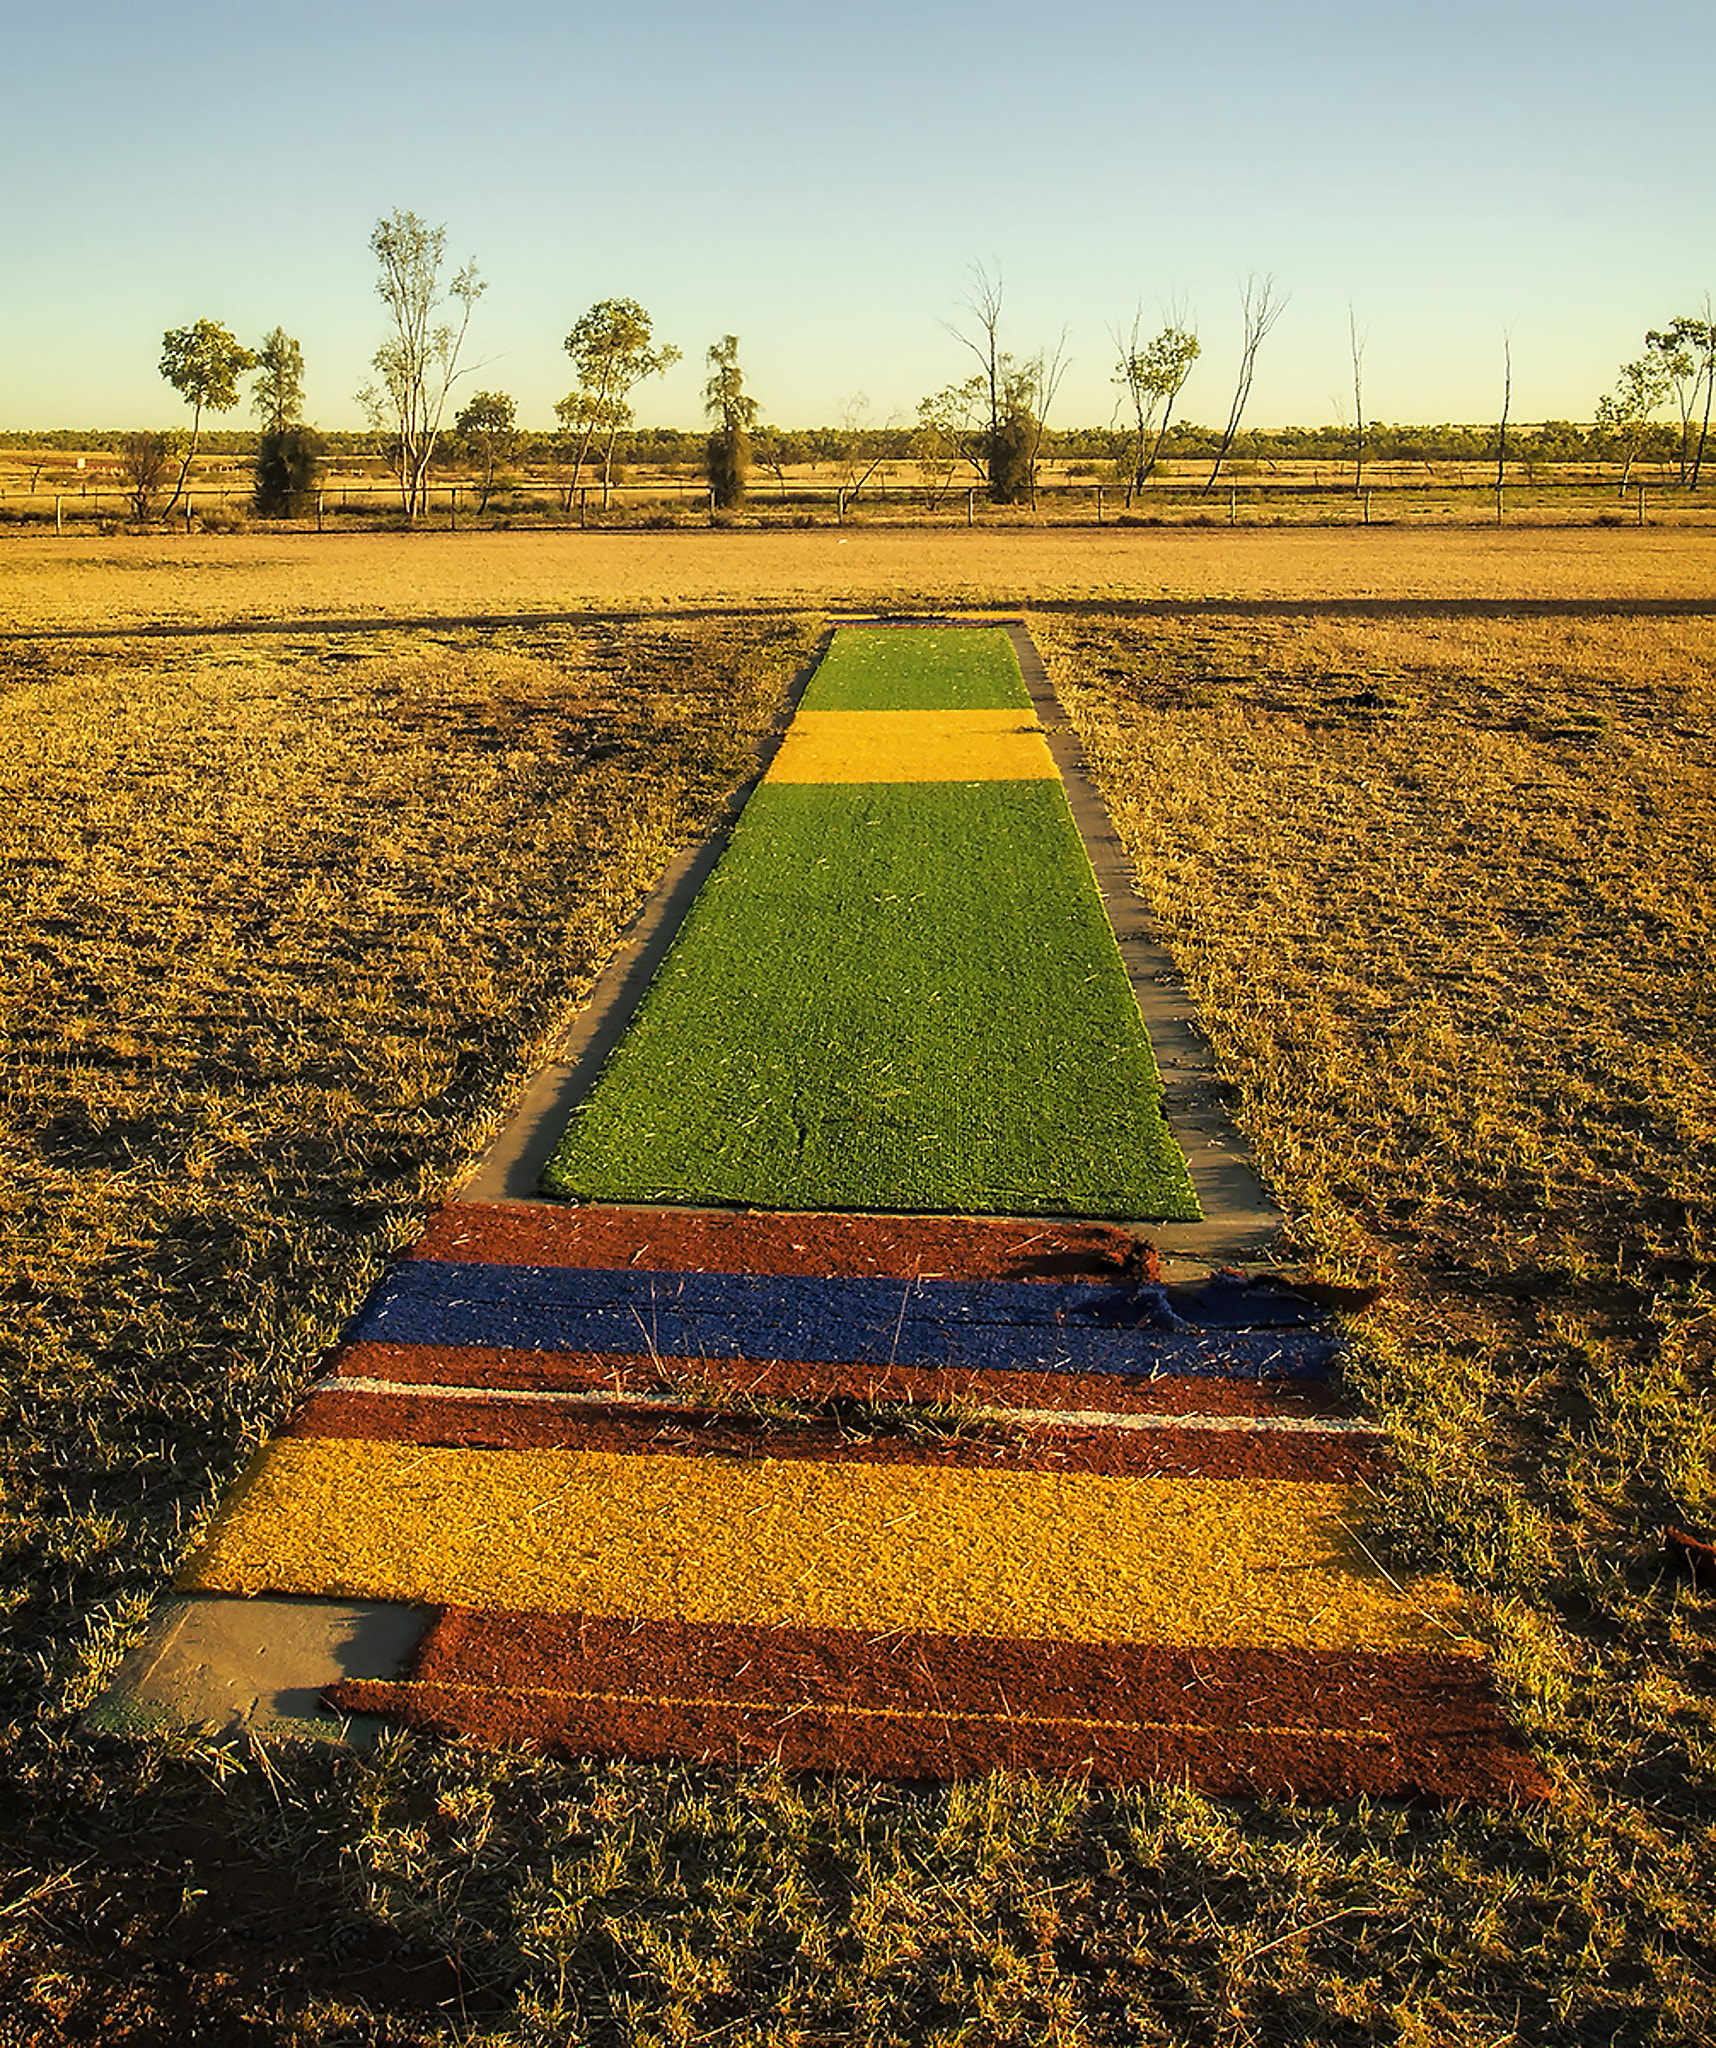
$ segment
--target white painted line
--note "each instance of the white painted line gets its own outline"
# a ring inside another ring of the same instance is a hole
[[[959,1412],[979,1420],[1087,1429],[1149,1430],[1174,1429],[1237,1433],[1272,1433],[1380,1438],[1378,1426],[1358,1418],[1138,1413],[1092,1410],[1023,1409],[985,1406]],[[555,1408],[628,1407],[657,1411],[707,1413],[708,1405],[679,1396],[600,1388],[578,1391],[507,1389],[435,1383],[412,1383],[353,1376],[328,1378],[315,1383],[309,1392],[418,1397],[437,1400],[513,1403]]]

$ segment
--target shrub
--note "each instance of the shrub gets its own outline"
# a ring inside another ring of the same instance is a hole
[[[304,518],[314,515],[325,444],[317,430],[301,424],[292,424],[266,431],[259,439],[255,463],[253,501],[257,515],[272,518]]]

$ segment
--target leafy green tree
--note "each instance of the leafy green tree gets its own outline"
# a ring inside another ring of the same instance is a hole
[[[172,492],[162,514],[170,513],[182,494],[199,442],[203,411],[230,412],[239,402],[238,379],[255,365],[256,357],[219,323],[202,318],[181,329],[165,332],[159,373],[193,409],[193,430]]]
[[[478,392],[455,417],[454,430],[469,457],[481,467],[479,510],[486,510],[498,476],[516,457],[524,439],[517,426],[514,400],[501,392]]]
[[[252,405],[265,435],[298,423],[302,419],[304,362],[300,343],[277,326],[266,335],[255,358],[257,373],[252,389]]]
[[[1650,330],[1646,335],[1647,356],[1652,356],[1668,380],[1679,411],[1681,427],[1679,461],[1680,481],[1695,489],[1708,438],[1713,385],[1716,381],[1716,329],[1707,303],[1703,316],[1678,315],[1664,331]],[[1702,392],[1704,402],[1695,451],[1693,443],[1693,430]]]
[[[260,436],[254,471],[253,504],[259,516],[271,518],[306,518],[314,515],[327,444],[314,428],[295,421],[266,429]]]
[[[1147,343],[1141,337],[1141,313],[1136,311],[1128,334],[1114,336],[1121,349],[1113,380],[1125,389],[1134,415],[1127,470],[1126,502],[1129,507],[1154,470],[1171,423],[1174,406],[1202,350],[1196,331],[1172,321]]]
[[[705,409],[712,426],[706,445],[706,471],[717,508],[730,509],[743,504],[751,459],[750,434],[757,421],[758,404],[744,392],[743,376],[738,360],[738,338],[730,333],[706,351],[710,374],[705,385]]]
[[[380,268],[376,289],[390,317],[393,332],[371,359],[381,382],[365,385],[357,395],[374,431],[387,436],[387,452],[399,482],[403,507],[409,520],[426,508],[430,470],[450,389],[460,375],[459,360],[476,301],[486,288],[473,258],[443,287],[446,233],[444,225],[432,228],[410,211],[397,209],[377,222],[369,242]],[[457,310],[456,317],[436,318],[449,305]]]
[[[1647,349],[1647,355],[1621,366],[1614,391],[1598,399],[1594,417],[1598,431],[1622,457],[1620,488],[1624,493],[1651,417],[1669,397],[1673,381],[1672,371],[1658,352]]]
[[[681,351],[671,343],[653,347],[651,315],[634,299],[618,298],[597,302],[582,316],[563,344],[577,371],[578,385],[554,408],[566,432],[577,437],[567,497],[575,491],[593,438],[605,434],[603,473],[606,505],[616,439],[634,418],[629,396],[638,383],[664,372],[681,360]]]
[[[961,463],[968,464],[978,479],[986,479],[989,431],[986,380],[979,374],[949,386],[920,400],[912,442],[931,508],[951,483],[953,471]]]
[[[923,398],[917,406],[917,421],[910,440],[927,509],[934,511],[952,485],[954,475],[961,462],[968,463],[980,479],[986,476],[985,427],[981,411],[984,388],[981,377],[974,377]]]

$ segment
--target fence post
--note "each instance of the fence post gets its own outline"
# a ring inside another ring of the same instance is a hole
[[[587,505],[588,491],[586,486],[579,489],[578,498],[579,526],[582,531],[587,527]]]
[[[316,494],[316,524],[318,533],[323,532],[323,493],[319,489]]]
[[[60,495],[55,496],[55,527],[56,535],[63,534],[63,501]]]
[[[1098,483],[1095,491],[1097,520],[1099,526],[1104,525],[1104,504],[1103,487]]]
[[[1371,490],[1367,488],[1364,493],[1364,523],[1368,526],[1371,522]]]
[[[967,523],[969,528],[974,525],[974,504],[975,492],[973,488],[968,490],[967,497]]]
[[[712,486],[708,491],[708,519],[711,526],[715,525],[716,511],[716,493]]]
[[[1495,492],[1496,500],[1496,523],[1499,528],[1504,522],[1504,492],[1503,485],[1498,481]]]
[[[457,502],[458,488],[455,484],[450,490],[449,511],[449,531],[457,531]]]
[[[1641,482],[1637,487],[1638,498],[1637,515],[1637,525],[1642,528],[1645,522],[1644,514],[1645,508],[1645,485]]]
[[[844,524],[845,493],[843,487],[837,487],[836,501],[837,505],[837,524]]]
[[[1237,525],[1237,491],[1236,486],[1230,485],[1229,498],[1229,527]]]

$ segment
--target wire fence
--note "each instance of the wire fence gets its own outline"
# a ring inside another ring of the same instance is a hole
[[[1691,490],[1664,476],[1624,480],[1585,473],[1566,478],[1524,476],[1503,482],[1407,477],[1353,486],[1317,476],[1154,481],[1131,494],[1117,484],[1062,478],[1041,486],[1027,505],[999,505],[978,484],[870,480],[856,488],[837,482],[757,478],[743,507],[724,511],[701,478],[678,477],[623,484],[567,486],[551,478],[511,479],[486,489],[473,479],[447,479],[429,486],[416,517],[408,520],[397,484],[364,480],[331,480],[289,521],[257,519],[246,478],[195,483],[164,523],[192,532],[240,525],[324,532],[436,526],[455,531],[528,528],[620,531],[698,525],[1164,526],[1371,525],[1716,525],[1716,486]],[[113,477],[90,476],[76,490],[0,485],[0,524],[52,527],[56,533],[119,529],[139,523],[134,493]]]

